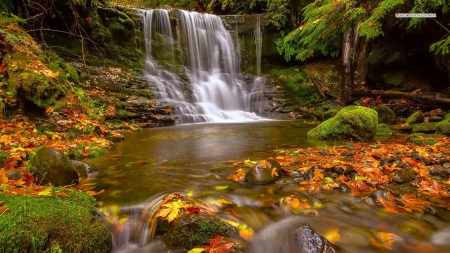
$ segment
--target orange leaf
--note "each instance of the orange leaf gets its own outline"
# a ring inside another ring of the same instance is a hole
[[[208,246],[199,246],[203,248],[204,248],[204,252],[215,253],[221,253],[234,252],[233,246],[237,243],[235,242],[224,242],[222,241],[223,237],[219,235],[217,235],[217,236],[211,239],[210,240],[210,245]]]
[[[250,228],[245,228],[247,229],[243,229],[239,231],[239,234],[242,238],[247,239],[248,239],[253,236],[253,230]]]
[[[49,115],[53,113],[53,108],[50,107],[46,109],[45,112],[48,116]]]
[[[322,174],[322,170],[318,169],[315,169],[314,174],[313,181],[323,181],[324,177],[323,172]]]
[[[32,185],[34,183],[35,179],[33,174],[28,172],[26,172],[23,176],[23,181],[24,181],[26,185]]]

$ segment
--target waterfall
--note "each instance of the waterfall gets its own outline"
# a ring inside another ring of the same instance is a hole
[[[261,14],[257,15],[257,20],[255,29],[254,33],[256,48],[256,63],[257,67],[256,68],[256,74],[259,76],[261,76],[261,66],[262,46],[262,42],[263,36],[261,28]]]
[[[157,103],[172,107],[178,124],[179,123],[218,122],[241,122],[263,120],[251,108],[253,87],[248,87],[242,79],[240,71],[239,60],[231,34],[226,29],[220,17],[215,15],[179,10],[174,11],[173,15],[177,16],[179,29],[172,29],[173,23],[167,10],[161,9],[139,11],[144,20],[144,32],[146,47],[145,74],[150,87],[157,98]],[[184,68],[176,67],[177,58],[182,52],[185,59]]]

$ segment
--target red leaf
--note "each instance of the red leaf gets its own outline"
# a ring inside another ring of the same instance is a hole
[[[199,246],[203,248],[204,248],[204,252],[215,253],[221,253],[234,252],[233,246],[235,245],[235,242],[222,242],[223,237],[219,235],[218,235],[211,239],[210,240],[210,245],[208,246]]]
[[[23,177],[23,181],[24,181],[26,185],[32,185],[34,183],[35,179],[33,174],[28,172],[24,174]]]
[[[200,208],[196,207],[190,207],[186,208],[187,213],[200,213]]]

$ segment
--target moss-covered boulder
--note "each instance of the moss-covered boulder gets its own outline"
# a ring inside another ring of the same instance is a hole
[[[446,120],[450,119],[450,113],[448,114],[446,114],[444,118],[444,120]]]
[[[443,135],[433,134],[415,133],[407,136],[407,137],[405,140],[406,143],[410,142],[416,145],[420,145],[424,144],[429,145],[433,145],[439,142],[438,138],[442,138],[446,136]]]
[[[412,128],[412,133],[434,133],[435,131],[435,127],[437,123],[433,122],[425,122],[418,124],[414,124]]]
[[[437,134],[441,134],[445,135],[450,136],[450,117],[446,117],[446,119],[440,122],[435,125],[435,130]]]
[[[405,123],[412,124],[416,124],[424,122],[424,115],[422,111],[417,111],[415,112],[407,118]]]
[[[171,248],[183,248],[188,249],[198,245],[209,245],[209,240],[217,235],[225,235],[230,232],[230,228],[223,220],[218,217],[204,214],[186,214],[174,221],[168,232],[164,235],[163,239],[167,246]]]
[[[103,225],[95,215],[95,199],[87,194],[82,192],[57,188],[53,188],[53,197],[12,196],[4,193],[0,193],[0,198],[9,209],[8,211],[0,215],[0,252],[67,252],[80,253],[91,252],[93,253],[110,252],[111,238],[109,230]]]
[[[75,184],[79,182],[79,176],[68,157],[52,148],[45,147],[38,150],[35,155],[32,156],[27,166],[28,171],[33,172],[36,180],[36,184],[43,184],[41,185],[51,184],[55,186],[61,186]]]
[[[364,141],[367,140],[372,140],[375,136],[378,123],[378,117],[377,112],[369,108],[358,106],[349,106],[340,110],[336,115],[336,116],[325,121],[321,124],[307,133],[308,138],[317,139],[352,139]]]
[[[404,125],[397,125],[393,126],[393,130],[397,131],[398,132],[407,133],[411,133],[412,131],[413,125],[406,124]]]
[[[383,105],[379,105],[372,108],[373,110],[377,111],[378,115],[378,123],[382,123],[390,125],[392,125],[396,123],[396,116],[394,112],[388,107]]]
[[[322,119],[323,121],[324,119],[324,121],[329,119],[335,116],[343,107],[338,107],[331,109],[324,113]]]
[[[392,135],[392,132],[389,126],[383,123],[379,124],[377,126],[376,134],[379,135]]]

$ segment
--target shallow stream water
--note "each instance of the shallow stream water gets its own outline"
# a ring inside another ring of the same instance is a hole
[[[307,224],[319,234],[329,238],[348,252],[450,252],[450,224],[430,215],[408,214],[388,215],[378,207],[369,205],[359,198],[335,191],[323,192],[313,195],[299,190],[299,184],[293,181],[285,180],[277,184],[258,186],[235,182],[226,178],[232,174],[232,160],[250,159],[255,161],[275,156],[274,150],[295,147],[335,145],[346,144],[341,142],[311,142],[306,139],[306,132],[314,126],[298,121],[263,121],[251,123],[215,124],[195,124],[151,129],[125,134],[125,141],[117,143],[116,148],[104,156],[85,160],[103,170],[95,181],[97,190],[106,190],[96,198],[104,206],[118,206],[119,212],[118,216],[128,218],[119,228],[110,225],[112,231],[114,252],[170,252],[164,246],[150,223],[152,215],[166,195],[176,192],[189,195],[200,203],[211,203],[219,199],[227,199],[234,204],[219,209],[218,215],[224,218],[247,224],[254,232],[254,237],[245,243],[246,247],[237,250],[241,252],[261,253],[294,252],[291,238],[296,229]],[[282,198],[290,195],[294,195],[316,207],[316,210],[308,213],[296,214],[278,204]],[[385,243],[379,238],[379,232],[393,233],[395,242],[390,249],[372,246]],[[229,235],[242,241],[237,234]],[[390,141],[396,141],[394,136]]]

